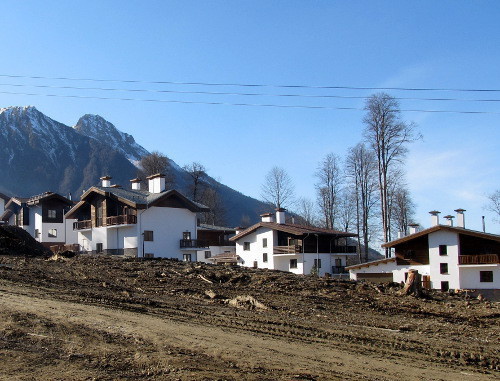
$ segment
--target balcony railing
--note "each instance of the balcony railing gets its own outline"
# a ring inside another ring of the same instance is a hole
[[[73,230],[77,230],[90,229],[92,226],[92,221],[90,220],[84,220],[82,221],[78,221],[73,223]]]
[[[300,245],[290,245],[288,246],[274,246],[273,249],[273,253],[276,254],[293,254],[302,253],[302,246]]]
[[[121,215],[117,216],[112,216],[105,218],[97,218],[95,227],[105,226],[124,225],[133,224],[137,224],[137,216],[133,215]],[[78,221],[73,223],[73,230],[79,230],[88,229],[92,228],[92,220],[84,220],[82,221]],[[102,225],[104,221],[107,225]]]
[[[345,266],[332,266],[332,274],[342,274],[346,273]]]
[[[205,241],[194,239],[181,239],[180,242],[180,247],[181,249],[186,248],[184,249],[199,248],[208,248],[209,246],[207,241]]]
[[[137,217],[134,215],[120,215],[118,216],[111,216],[106,218],[106,225],[108,226],[117,225],[132,224],[136,224],[137,222]]]
[[[497,254],[484,254],[482,255],[460,255],[459,258],[459,265],[478,264],[496,264],[500,263],[499,258]]]

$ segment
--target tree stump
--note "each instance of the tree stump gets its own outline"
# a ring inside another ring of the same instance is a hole
[[[421,276],[418,272],[418,270],[411,269],[408,273],[408,276],[403,289],[401,292],[401,295],[413,295],[419,297],[423,295],[422,289]]]

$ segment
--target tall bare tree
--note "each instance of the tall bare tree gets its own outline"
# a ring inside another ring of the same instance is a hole
[[[265,202],[274,206],[277,208],[288,208],[294,200],[294,186],[288,174],[283,168],[274,166],[267,174],[261,188],[261,196],[264,201]]]
[[[165,175],[166,186],[168,190],[168,188],[172,188],[174,184],[174,180],[171,168],[171,164],[169,158],[165,155],[157,151],[153,151],[152,153],[141,158],[139,164],[140,170],[138,176],[145,177],[160,173]]]
[[[486,207],[486,209],[492,212],[496,215],[496,219],[499,223],[500,221],[500,190],[496,190],[496,191],[489,195],[488,198],[489,202]]]
[[[297,215],[300,223],[309,226],[314,226],[316,218],[315,213],[315,205],[313,201],[307,198],[302,197],[298,199],[296,209],[297,207]]]
[[[205,180],[206,176],[206,169],[201,163],[197,162],[193,162],[186,165],[182,168],[189,174],[191,181],[188,187],[188,192],[193,201],[200,202],[206,183]]]
[[[322,160],[318,167],[316,174],[318,181],[316,185],[317,196],[319,208],[321,212],[325,228],[330,229],[334,229],[338,212],[339,202],[338,198],[342,187],[344,178],[341,168],[341,160],[337,155],[330,153]]]
[[[339,198],[339,202],[338,223],[342,230],[346,232],[353,228],[353,224],[355,223],[356,215],[356,193],[352,192],[350,188],[346,187],[342,191]]]
[[[200,217],[202,223],[213,225],[224,226],[226,222],[226,210],[223,203],[219,193],[219,188],[217,184],[213,184],[210,186],[206,186],[201,197],[201,203],[208,207],[210,210],[201,214]]]
[[[351,182],[355,192],[356,218],[356,228],[359,240],[358,251],[360,261],[364,256],[364,261],[368,261],[369,244],[371,239],[372,229],[373,209],[377,202],[377,163],[373,151],[367,149],[365,145],[361,143],[350,149],[346,163],[346,173]],[[363,247],[363,254],[361,251],[361,244]]]
[[[379,93],[370,97],[367,101],[365,106],[366,114],[363,120],[365,127],[364,133],[365,139],[371,147],[376,155],[378,171],[378,184],[380,195],[381,219],[384,243],[391,240],[391,211],[389,205],[388,178],[391,168],[403,160],[407,152],[407,143],[412,142],[416,138],[414,132],[414,126],[401,120],[399,104],[396,99],[385,93]],[[389,252],[386,248],[386,256],[389,256]]]
[[[402,232],[406,235],[408,234],[408,226],[412,221],[414,217],[415,213],[415,205],[412,200],[408,189],[405,184],[401,184],[393,190],[391,197],[392,220],[395,230]]]

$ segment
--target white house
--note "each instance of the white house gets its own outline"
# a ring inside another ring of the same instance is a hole
[[[124,189],[119,186],[111,184],[109,176],[101,177],[102,185],[92,187],[83,194],[80,202],[66,214],[66,218],[77,218],[73,229],[78,232],[78,242],[82,250],[93,253],[102,253],[143,257],[163,257],[189,261],[196,261],[197,251],[205,247],[197,239],[197,212],[207,211],[206,207],[190,200],[175,190],[165,190],[165,176],[160,174],[148,177],[148,190],[141,189],[141,179],[133,179],[131,189]]]
[[[299,274],[306,274],[317,273],[322,276],[326,273],[335,274],[345,273],[345,269],[347,257],[356,255],[356,247],[348,245],[347,238],[357,236],[352,233],[299,225],[285,222],[285,209],[277,209],[275,214],[262,214],[262,221],[242,231],[238,231],[236,235],[229,240],[236,242],[236,256],[240,264],[247,267],[264,268],[287,271]]]
[[[0,215],[2,215],[3,214],[5,210],[5,206],[7,202],[8,202],[10,198],[4,194],[2,193],[0,193]],[[1,219],[0,222],[1,223],[2,223]]]
[[[417,232],[414,225],[409,235],[382,245],[383,247],[394,248],[395,252],[395,257],[348,267],[351,279],[368,279],[382,281],[391,280],[395,282],[404,282],[409,269],[417,269],[422,276],[423,287],[446,291],[450,289],[497,290],[500,288],[500,267],[499,263],[500,245],[500,235],[491,234],[472,230],[465,228],[464,217],[465,210],[457,209],[457,226],[453,226],[452,216],[445,216],[448,224],[444,225],[439,224],[439,211],[431,211],[433,227]]]
[[[27,231],[38,241],[47,247],[54,245],[72,244],[77,242],[77,234],[73,232],[72,225],[73,221],[64,219],[64,215],[74,204],[71,200],[56,193],[50,192],[45,193],[27,198],[15,197],[10,198],[5,205],[5,209],[1,215],[0,218],[5,223],[11,225],[17,225]]]
[[[236,234],[236,230],[232,228],[218,226],[206,224],[199,224],[197,234],[197,238],[207,247],[197,252],[197,262],[213,263],[212,258],[220,254],[227,253],[235,253],[235,242],[228,240]]]

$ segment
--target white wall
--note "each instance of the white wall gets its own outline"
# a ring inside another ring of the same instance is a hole
[[[144,253],[152,253],[155,257],[176,258],[182,261],[184,253],[188,254],[192,254],[192,260],[196,259],[196,250],[180,250],[180,241],[183,237],[183,232],[190,231],[192,240],[197,238],[197,223],[196,214],[186,209],[180,208],[152,207],[142,212],[138,213],[139,243],[138,253],[140,257],[143,256],[142,247],[142,232],[149,230],[153,231],[153,241],[144,241]]]
[[[236,242],[236,254],[241,257],[243,261],[242,265],[246,267],[253,267],[255,260],[257,263],[258,268],[262,268],[275,269],[275,259],[273,256],[273,248],[274,244],[277,240],[277,232],[267,228],[260,227],[255,231],[243,237]],[[245,252],[244,248],[244,242],[250,242],[250,250]],[[267,247],[263,247],[263,239],[267,237]],[[267,252],[267,262],[263,262],[263,254]]]
[[[444,230],[439,230],[428,235],[429,251],[430,276],[431,280],[431,287],[435,289],[441,289],[441,281],[448,281],[450,289],[460,289],[458,262],[459,238],[457,233]],[[448,263],[448,274],[440,274],[440,263]],[[447,255],[443,256],[439,256],[439,245],[447,245]]]
[[[209,263],[213,263],[213,261],[210,261],[209,258],[205,258],[205,251],[210,251],[211,253],[211,257],[213,257],[219,254],[221,254],[228,251],[229,252],[235,252],[235,247],[233,246],[208,246],[210,247],[202,250],[198,250],[196,254],[196,261],[200,262]]]
[[[412,265],[410,266],[397,266],[397,269],[393,271],[393,281],[397,283],[405,282],[406,280],[406,274],[410,269],[417,270],[422,277],[423,275],[430,276],[430,265]],[[431,277],[431,281],[432,283],[432,279]],[[432,288],[432,284],[431,282],[431,286]],[[440,289],[440,285],[439,283],[439,287]]]
[[[460,266],[460,285],[462,289],[500,289],[500,264],[490,264],[488,265],[464,265]],[[480,282],[480,271],[493,271],[493,282]]]
[[[5,200],[2,198],[0,198],[0,214],[2,214],[4,212],[5,208]]]

